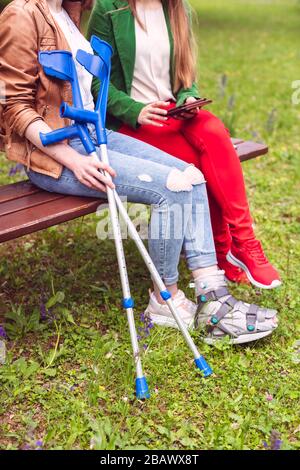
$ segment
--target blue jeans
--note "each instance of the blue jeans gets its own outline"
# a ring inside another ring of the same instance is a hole
[[[207,267],[217,264],[205,183],[199,170],[174,157],[167,154],[154,147],[132,138],[112,131],[108,131],[108,153],[111,167],[115,169],[117,176],[114,181],[118,194],[122,197],[126,197],[129,202],[141,203],[151,205],[151,220],[149,226],[148,244],[151,257],[157,269],[167,285],[175,284],[178,280],[178,266],[182,248],[184,248],[189,269],[193,271],[203,267]],[[58,179],[29,170],[28,175],[31,181],[38,186],[48,191],[71,195],[106,198],[106,194],[97,190],[91,189],[80,183],[70,169],[64,168],[60,178]],[[73,139],[69,144],[78,152],[86,155],[83,145],[79,139]]]

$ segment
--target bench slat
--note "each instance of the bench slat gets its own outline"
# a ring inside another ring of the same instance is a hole
[[[89,214],[96,211],[98,206],[104,203],[101,199],[97,199],[81,197],[66,196],[60,199],[45,203],[30,209],[24,209],[15,214],[9,214],[1,217],[0,239],[0,243],[6,241],[47,228],[60,223],[74,219],[81,216]]]
[[[239,156],[241,162],[243,162],[257,157],[268,153],[269,150],[267,145],[254,142],[250,141],[246,141],[236,145],[236,149]]]
[[[4,216],[4,215],[16,213],[24,209],[29,209],[42,204],[48,203],[55,200],[64,198],[65,196],[61,194],[53,193],[48,193],[44,191],[39,191],[39,192],[24,196],[19,198],[15,200],[11,200],[0,204],[0,216]],[[18,213],[14,215],[18,218]]]
[[[10,184],[8,185],[0,186],[0,204],[6,202],[17,199],[21,197],[41,192],[43,191],[31,183],[27,180],[28,181],[24,181],[17,183]]]

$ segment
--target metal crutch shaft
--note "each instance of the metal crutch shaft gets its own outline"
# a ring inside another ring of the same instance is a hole
[[[150,397],[147,382],[143,372],[141,359],[135,324],[133,306],[134,308],[134,302],[131,295],[125,257],[121,232],[120,227],[117,207],[114,192],[108,185],[106,188],[110,214],[113,233],[119,270],[123,296],[123,306],[126,311],[130,334],[136,370],[136,394],[137,398],[141,399]],[[105,156],[103,159],[103,155],[107,154],[106,144],[101,147],[101,157],[102,161],[105,161]],[[110,175],[106,172],[103,172],[107,178],[111,179]],[[90,155],[98,157],[95,151]]]

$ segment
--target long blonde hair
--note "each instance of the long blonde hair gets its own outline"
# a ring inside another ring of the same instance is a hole
[[[174,91],[177,92],[181,87],[186,88],[191,87],[196,75],[195,57],[193,39],[193,35],[190,27],[190,23],[185,5],[184,4],[184,0],[161,0],[166,3],[170,19],[171,28],[174,39],[174,60],[175,64],[174,77]],[[137,14],[136,4],[137,0],[128,0],[129,7],[131,10],[134,16],[139,22],[141,24]]]

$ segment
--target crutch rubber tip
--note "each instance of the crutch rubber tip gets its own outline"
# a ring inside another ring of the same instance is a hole
[[[146,399],[150,398],[150,394],[146,378],[145,377],[141,377],[136,379],[136,395],[137,399]]]
[[[197,368],[203,373],[204,377],[206,377],[210,376],[213,372],[209,365],[207,363],[203,356],[198,357],[200,358],[195,359],[195,361],[194,361]]]

